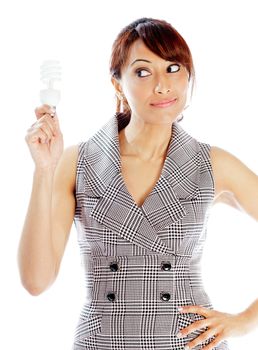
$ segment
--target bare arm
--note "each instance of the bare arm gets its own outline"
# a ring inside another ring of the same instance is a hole
[[[211,147],[211,158],[212,166],[215,178],[215,191],[216,195],[214,203],[222,202],[248,214],[258,222],[258,176],[242,162],[236,157],[230,153],[218,147]]]
[[[215,178],[215,192],[216,194],[214,203],[218,202],[222,202],[231,206],[249,215],[258,222],[258,176],[235,156],[228,152],[218,147],[212,147],[211,152],[211,158],[212,166]],[[239,313],[245,321],[245,325],[246,331],[250,331],[258,327],[258,299],[255,299],[245,310]]]
[[[35,169],[33,179],[32,190],[28,209],[23,228],[18,251],[18,262],[21,280],[24,287],[33,295],[38,295],[51,286],[56,279],[73,220],[75,207],[74,192],[78,145],[66,148],[63,153],[55,169],[41,170]]]

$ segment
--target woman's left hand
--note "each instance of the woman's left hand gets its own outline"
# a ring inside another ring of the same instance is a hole
[[[251,329],[248,323],[248,319],[243,312],[237,314],[233,314],[217,311],[213,309],[210,309],[196,305],[191,305],[187,306],[183,306],[181,313],[185,312],[190,313],[196,313],[201,315],[205,317],[205,319],[193,322],[190,326],[181,329],[180,332],[183,337],[192,332],[200,328],[206,327],[209,328],[193,340],[187,344],[189,346],[184,349],[191,349],[208,339],[214,336],[216,337],[209,344],[202,348],[202,350],[211,350],[223,340],[230,337],[235,337],[247,334]]]

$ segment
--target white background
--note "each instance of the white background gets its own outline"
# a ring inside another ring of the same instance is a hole
[[[228,150],[240,159],[258,175],[257,105],[258,53],[257,35],[258,29],[256,1],[178,1],[103,1],[11,0],[1,2],[0,9],[1,57],[0,73],[1,119],[1,212],[0,273],[1,277],[0,302],[0,348],[7,350],[19,349],[34,350],[71,350],[73,334],[85,295],[80,257],[76,239],[76,232],[73,225],[57,281],[46,292],[36,297],[31,296],[21,285],[17,265],[17,249],[30,195],[34,165],[24,138],[27,130],[35,120],[34,108],[39,105],[39,67],[44,59],[59,59],[62,63],[63,74],[62,87],[62,99],[57,109],[66,147],[87,139],[115,113],[115,100],[108,69],[112,43],[120,29],[139,17],[153,17],[167,20],[182,34],[191,49],[197,74],[197,85],[191,105],[186,111],[181,126],[199,140]],[[203,277],[208,292],[217,310],[234,313],[244,310],[258,295],[257,272],[257,249],[258,243],[257,222],[246,214],[223,204],[218,204],[213,208],[209,223],[208,234],[203,261]],[[228,339],[232,350],[256,348],[258,329],[244,337]]]

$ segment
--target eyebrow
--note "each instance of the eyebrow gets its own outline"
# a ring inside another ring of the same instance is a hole
[[[152,63],[152,62],[146,59],[137,59],[133,61],[130,65],[131,66],[135,63],[139,61],[147,62],[148,63]],[[166,61],[169,62],[173,62],[171,61]]]
[[[150,63],[153,63],[151,61],[144,59],[138,59],[134,60],[131,64],[131,67],[135,62],[139,61],[142,61]]]

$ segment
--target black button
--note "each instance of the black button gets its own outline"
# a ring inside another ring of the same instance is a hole
[[[171,270],[171,264],[168,260],[168,262],[162,262],[162,267],[161,265],[162,270],[167,270],[165,271],[170,270]]]
[[[107,294],[107,299],[112,302],[115,300],[115,294],[111,292]]]
[[[170,300],[170,293],[162,292],[161,291],[160,296],[161,300],[166,301]]]
[[[118,264],[116,262],[112,262],[111,264],[110,262],[110,270],[115,272],[116,271],[118,270]]]

